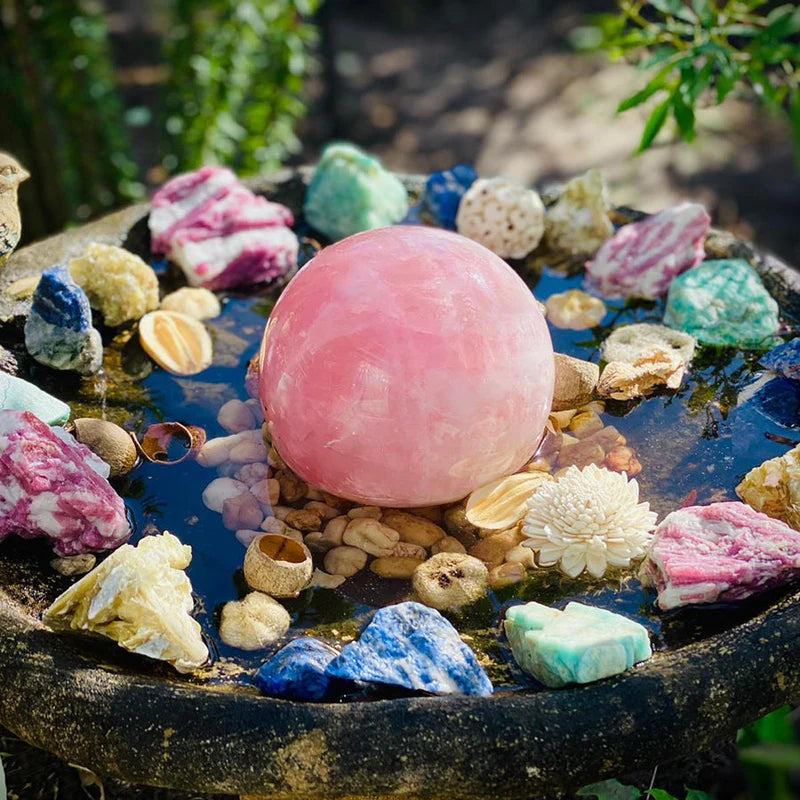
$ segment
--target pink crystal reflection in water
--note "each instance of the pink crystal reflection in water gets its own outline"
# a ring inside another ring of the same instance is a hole
[[[298,273],[280,297],[269,319],[261,349],[260,394],[276,447],[288,465],[309,483],[339,496],[369,504],[404,507],[444,503],[460,499],[480,485],[518,469],[534,453],[549,412],[554,380],[553,352],[547,326],[530,289],[506,263],[484,247],[454,233],[426,227],[396,226],[355,235],[324,249]]]

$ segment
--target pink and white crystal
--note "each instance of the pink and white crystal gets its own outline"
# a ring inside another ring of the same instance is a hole
[[[28,412],[0,410],[0,541],[11,535],[27,538],[46,537],[51,541],[54,552],[62,557],[113,549],[127,541],[131,533],[123,502],[107,481],[109,466],[59,427],[50,427]]]
[[[800,534],[784,523],[759,512],[741,502],[721,502],[703,506],[692,506],[670,513],[657,528],[641,571],[642,581],[658,590],[658,606],[664,611],[685,605],[739,600],[800,578]]]
[[[192,173],[178,176],[163,186],[154,196],[148,222],[154,252],[165,253],[182,268],[190,285],[216,289],[262,282],[283,276],[297,263],[298,239],[290,227],[294,221],[291,211],[286,207],[256,195],[240,183],[234,174],[227,169],[216,167],[204,167]]]
[[[701,204],[685,202],[648,217],[644,220],[621,227],[614,236],[603,244],[597,254],[585,267],[589,284],[606,297],[637,297],[654,299],[664,294],[675,277],[700,263],[704,256],[704,243],[710,229],[710,217]]]
[[[477,487],[517,470],[534,452],[541,436],[553,395],[554,359],[548,330],[535,298],[517,274],[501,259],[482,246],[456,234],[432,228],[396,226],[355,235],[323,250],[297,274],[276,304],[265,332],[260,355],[260,392],[274,445],[287,464],[308,482],[334,494],[371,505],[398,507],[420,506],[458,500]]]

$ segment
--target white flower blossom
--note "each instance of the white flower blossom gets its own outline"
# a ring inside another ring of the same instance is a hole
[[[572,578],[585,570],[594,577],[601,577],[608,567],[629,567],[631,560],[643,556],[658,518],[646,502],[639,503],[639,487],[635,480],[628,480],[624,473],[616,473],[592,464],[582,469],[572,465],[558,480],[543,485],[527,502],[529,509],[524,521],[523,532],[528,538],[522,545],[538,552],[538,561],[541,566],[551,566],[560,563],[561,569]]]

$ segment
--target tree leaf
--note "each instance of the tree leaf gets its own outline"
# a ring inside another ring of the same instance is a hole
[[[648,790],[647,796],[655,800],[679,800],[671,794],[665,790],[653,788]]]
[[[695,137],[695,116],[693,108],[686,100],[685,96],[688,92],[688,87],[683,84],[672,94],[673,113],[677,122],[681,137],[686,141],[692,141]]]
[[[641,793],[636,787],[623,785],[615,779],[611,779],[585,786],[580,789],[576,792],[576,797],[595,797],[599,800],[639,800]]]
[[[719,67],[719,72],[716,78],[717,92],[717,104],[722,103],[734,87],[739,79],[740,75],[738,66],[730,60],[723,60],[718,61]]]
[[[679,18],[691,23],[696,23],[698,19],[694,12],[687,7],[679,0],[649,0],[649,4],[665,15]]]
[[[692,0],[692,7],[701,24],[705,27],[711,27],[711,26],[715,20],[715,10],[712,6],[710,0]]]
[[[670,64],[661,69],[642,90],[627,98],[620,103],[616,111],[620,113],[641,104],[659,90],[665,87],[667,77],[685,59],[681,59],[681,61],[674,64]]]
[[[638,150],[638,152],[642,152],[649,148],[659,132],[665,123],[672,100],[672,95],[655,108],[648,119],[644,129]]]
[[[783,770],[795,770],[800,768],[800,745],[793,745],[776,742],[766,742],[739,750],[739,760],[744,763],[763,766]]]
[[[4,771],[3,767],[2,760],[0,760],[0,800],[7,800],[7,790]]]
[[[686,788],[686,796],[685,800],[713,800],[711,795],[704,791],[694,789],[690,789]]]

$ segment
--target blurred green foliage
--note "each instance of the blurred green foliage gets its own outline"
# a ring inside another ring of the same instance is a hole
[[[14,152],[33,175],[20,194],[26,239],[57,230],[144,196],[141,170],[132,157],[130,129],[158,120],[161,163],[170,174],[208,163],[225,164],[246,175],[272,169],[300,146],[293,129],[304,112],[302,90],[316,29],[306,21],[316,11],[322,0],[171,0],[159,6],[157,18],[163,32],[160,58],[166,67],[164,81],[158,85],[154,112],[141,106],[124,112],[120,89],[116,83],[105,8],[99,0],[0,0],[0,148]]]
[[[195,0],[173,0],[175,24],[166,41],[166,59],[171,72],[167,92],[165,165],[170,171],[192,169],[206,163],[225,163],[245,175],[277,167],[285,156],[301,147],[294,133],[295,122],[305,113],[301,92],[309,64],[309,48],[316,42],[316,30],[302,19],[316,12],[320,0],[209,0],[200,4]]]
[[[605,50],[613,59],[625,59],[651,75],[643,88],[621,102],[617,111],[626,111],[654,98],[658,101],[651,110],[642,134],[639,151],[650,147],[669,118],[673,118],[680,136],[688,142],[695,138],[696,109],[705,104],[720,104],[736,89],[758,98],[772,111],[788,119],[793,129],[797,157],[800,164],[800,8],[796,3],[777,4],[762,0],[618,0],[619,13],[598,15],[591,26],[578,29],[572,38],[580,48]]]

